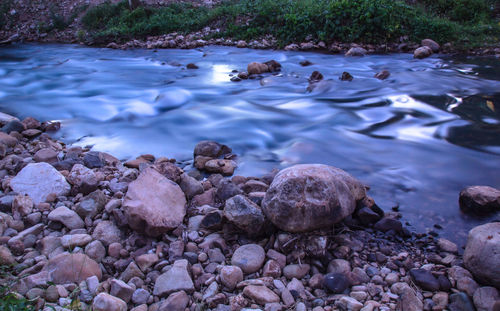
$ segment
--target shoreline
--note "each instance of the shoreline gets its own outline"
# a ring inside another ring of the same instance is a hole
[[[385,44],[334,43],[327,46],[322,42],[315,44],[312,42],[292,43],[280,49],[277,45],[270,44],[267,39],[247,41],[226,39],[222,38],[205,40],[195,34],[192,40],[187,39],[194,35],[192,33],[185,36],[175,33],[149,37],[145,40],[137,39],[132,39],[120,44],[114,41],[110,41],[103,43],[87,43],[78,41],[76,38],[63,40],[41,38],[30,40],[25,40],[14,33],[4,36],[2,47],[20,43],[39,44],[75,44],[92,48],[107,48],[124,50],[135,49],[148,49],[152,50],[163,49],[197,49],[206,46],[222,46],[242,48],[248,48],[257,50],[284,51],[311,52],[332,55],[344,55],[352,48],[362,48],[366,50],[366,55],[410,54],[423,45],[413,42]],[[438,54],[454,56],[486,56],[500,58],[500,45],[476,48],[465,51],[461,49],[456,49],[450,44],[446,44],[439,48]],[[181,40],[176,38],[181,36]]]
[[[6,115],[1,118],[4,132],[0,136],[2,151],[2,189],[0,223],[0,263],[14,265],[10,273],[13,288],[36,304],[38,309],[48,310],[52,304],[58,311],[77,300],[82,310],[91,305],[97,310],[206,310],[240,310],[247,308],[266,310],[301,310],[328,311],[337,308],[352,310],[442,310],[469,304],[487,310],[498,307],[498,291],[493,287],[479,285],[465,268],[462,253],[453,242],[427,234],[409,232],[398,219],[399,213],[382,211],[368,196],[358,197],[358,206],[353,214],[328,229],[317,229],[303,233],[293,233],[277,228],[262,214],[263,200],[276,183],[276,171],[259,178],[233,175],[237,160],[230,147],[206,140],[197,144],[191,166],[180,168],[173,159],[144,155],[124,163],[109,154],[78,147],[69,147],[45,134],[60,127],[57,123],[43,123],[28,117],[22,123]],[[82,270],[76,275],[70,266],[82,262]]]

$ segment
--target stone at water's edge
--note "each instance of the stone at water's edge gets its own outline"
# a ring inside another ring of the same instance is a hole
[[[98,311],[126,311],[127,309],[127,303],[122,300],[106,293],[99,293],[95,298],[92,307],[93,310]]]
[[[266,227],[269,227],[269,223],[266,219],[260,207],[243,195],[236,195],[227,200],[224,209],[224,216],[237,227],[245,232],[250,236],[258,236],[267,232]]]
[[[141,173],[138,178],[129,185],[123,204],[124,211],[130,227],[137,232],[144,233],[150,236],[155,237],[174,229],[181,224],[186,213],[186,199],[184,193],[177,184],[163,176],[152,168],[148,168]]]
[[[49,280],[57,284],[63,284],[74,283],[78,284],[83,281],[92,276],[96,276],[100,280],[103,275],[99,266],[96,262],[86,255],[79,253],[72,254],[68,253],[63,253],[50,259],[45,266],[43,270],[48,272]]]
[[[44,162],[39,163],[30,163],[25,167],[10,181],[10,185],[13,190],[21,194],[25,194],[29,195],[35,204],[44,202],[49,194],[53,193],[59,196],[68,194],[71,188],[64,176],[57,171],[53,166]]]
[[[459,201],[460,208],[462,212],[467,213],[478,215],[485,215],[499,211],[500,211],[500,190],[487,186],[471,186],[464,189],[460,192]]]
[[[463,258],[465,266],[473,274],[475,278],[481,282],[500,288],[500,222],[494,222],[475,227],[469,233]]]
[[[290,167],[279,172],[274,179],[266,194],[262,203],[263,210],[268,219],[280,229],[291,232],[304,232],[330,226],[340,221],[354,212],[356,206],[356,202],[364,198],[366,194],[364,185],[341,169],[321,164],[304,164]]]
[[[431,56],[432,54],[433,53],[431,48],[427,46],[423,46],[418,48],[414,51],[414,58],[421,59]]]

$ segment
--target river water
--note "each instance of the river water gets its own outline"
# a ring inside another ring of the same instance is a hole
[[[461,58],[436,55],[424,60],[414,60],[410,54],[379,55],[355,58],[315,53],[275,51],[214,47],[192,50],[136,50],[124,51],[69,45],[24,44],[0,48],[0,110],[20,117],[33,116],[42,120],[60,120],[63,126],[56,136],[66,142],[84,146],[92,145],[95,150],[108,152],[122,159],[128,159],[146,153],[184,160],[192,158],[192,151],[198,141],[208,139],[227,144],[239,155],[239,175],[260,176],[274,168],[281,168],[300,163],[323,163],[342,168],[371,187],[369,193],[381,207],[388,211],[396,205],[413,230],[426,232],[430,230],[463,244],[469,228],[499,217],[473,218],[461,214],[458,207],[458,193],[467,185],[500,185],[500,60],[493,58]],[[236,83],[230,81],[231,70],[244,70],[250,61],[278,60],[283,66],[280,74]],[[307,77],[318,69],[327,81],[309,93]],[[373,78],[375,73],[383,69],[391,71],[389,79],[382,81]],[[344,70],[355,76],[353,82],[339,81],[339,77]],[[186,63],[196,63],[200,69],[186,70]],[[298,64],[307,59],[314,64],[305,68]]]

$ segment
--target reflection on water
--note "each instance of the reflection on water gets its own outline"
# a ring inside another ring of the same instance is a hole
[[[436,56],[423,60],[413,60],[409,54],[350,58],[322,54],[278,51],[260,51],[222,47],[208,47],[198,50],[143,50],[121,51],[66,45],[18,45],[0,49],[0,107],[2,111],[22,117],[33,116],[46,120],[60,119],[64,126],[57,136],[69,143],[91,146],[126,159],[146,152],[183,160],[191,157],[194,145],[200,140],[211,139],[230,145],[240,156],[238,174],[260,175],[275,167],[280,168],[298,163],[324,163],[343,168],[370,186],[370,193],[385,210],[398,205],[406,220],[418,230],[431,230],[436,222],[445,228],[441,234],[461,242],[471,226],[494,219],[470,219],[460,214],[457,204],[459,191],[465,186],[479,184],[500,187],[498,165],[500,156],[500,60],[492,58],[441,58]],[[232,71],[244,69],[249,62],[274,59],[282,63],[283,69],[279,75],[234,83],[230,81]],[[308,76],[317,69],[326,77],[312,92],[306,91]],[[389,70],[392,74],[386,81],[379,81],[372,76],[380,70]],[[339,81],[339,77],[344,70],[355,76],[353,82]],[[306,58],[313,66],[303,67],[298,63]],[[200,69],[186,69],[187,63],[195,63]]]

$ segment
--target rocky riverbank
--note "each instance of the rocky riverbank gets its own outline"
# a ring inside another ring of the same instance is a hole
[[[453,242],[430,235],[410,232],[399,219],[397,212],[384,213],[367,194],[365,186],[342,170],[322,165],[300,165],[259,177],[232,176],[238,162],[230,147],[213,142],[201,142],[194,148],[194,161],[179,163],[172,159],[143,155],[134,160],[123,162],[108,154],[66,145],[52,139],[48,133],[59,128],[57,123],[40,122],[32,118],[21,121],[2,114],[0,140],[0,172],[2,179],[0,201],[0,262],[7,273],[2,276],[3,299],[7,290],[16,292],[18,302],[27,299],[40,310],[207,310],[472,310],[499,310],[500,222],[487,224],[471,230],[465,253]]]

